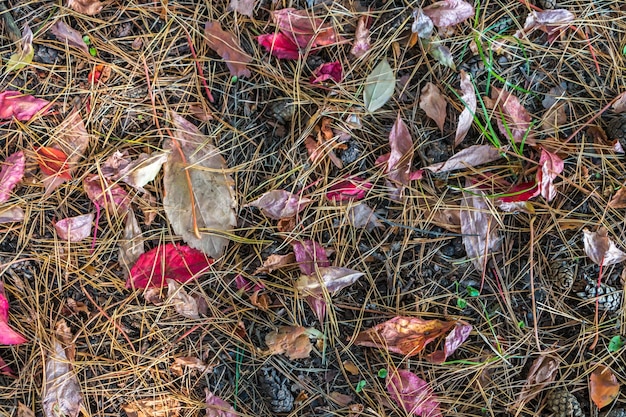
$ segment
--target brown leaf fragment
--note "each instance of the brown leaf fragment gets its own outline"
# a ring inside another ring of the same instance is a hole
[[[626,208],[626,185],[622,185],[622,186],[614,195],[610,201],[609,200],[608,206],[615,209]]]
[[[262,266],[256,269],[253,273],[253,275],[263,274],[266,273],[270,273],[275,270],[283,268],[291,265],[295,263],[295,257],[293,253],[290,253],[285,255],[273,254],[271,255],[264,261]]]
[[[622,113],[626,111],[626,91],[621,93],[620,93],[611,108],[616,113]]]
[[[104,3],[97,0],[68,0],[67,6],[77,12],[87,15],[94,15],[100,12],[104,6]]]
[[[348,405],[354,401],[353,397],[349,395],[343,394],[339,392],[335,391],[334,391],[329,394],[330,399],[341,407],[344,407]]]
[[[179,283],[172,279],[167,279],[168,289],[168,303],[174,306],[175,310],[181,315],[187,318],[194,319],[200,319],[198,304],[195,298],[187,293],[182,284]]]
[[[509,410],[516,410],[520,409],[529,401],[533,399],[545,388],[555,380],[558,372],[558,361],[549,355],[541,355],[534,360],[532,364],[522,390],[521,390],[515,403],[509,407]]]
[[[85,313],[89,317],[91,313],[89,309],[83,302],[79,302],[70,297],[68,297],[66,301],[67,306],[74,314]]]
[[[66,24],[62,20],[57,20],[49,29],[52,34],[57,38],[57,40],[63,43],[67,42],[68,46],[74,47],[80,50],[90,58],[89,48],[83,40],[81,34],[77,31]]]
[[[387,175],[387,185],[391,188],[390,197],[395,200],[400,199],[404,187],[410,183],[410,176],[412,159],[414,154],[413,143],[408,127],[398,114],[396,121],[392,127],[389,137],[389,141],[391,150],[387,163],[386,171]]]
[[[210,373],[213,372],[213,366],[207,364],[199,358],[191,356],[183,356],[174,358],[174,363],[170,366],[170,370],[177,376],[182,376],[184,373],[183,369],[197,370],[202,373],[206,372]]]
[[[125,222],[125,227],[123,233],[122,239],[119,240],[119,253],[118,258],[120,266],[123,268],[125,275],[128,279],[128,273],[134,264],[145,251],[144,243],[142,237],[142,231],[139,225],[133,210],[129,210]]]
[[[223,30],[219,22],[209,21],[205,25],[205,31],[206,41],[209,47],[215,51],[226,63],[232,76],[243,77],[250,77],[251,73],[247,66],[253,59],[243,51],[236,37],[231,33]]]
[[[425,111],[427,116],[435,121],[441,132],[443,133],[444,123],[445,125],[447,103],[445,97],[442,95],[440,89],[434,84],[429,81],[423,89],[422,87],[419,104],[420,108]]]
[[[24,404],[18,401],[17,417],[35,417],[35,414],[33,410]]]
[[[600,409],[610,404],[618,397],[620,389],[620,384],[610,368],[603,365],[599,364],[593,372],[591,373],[589,383],[590,396],[596,406]]]
[[[502,158],[502,151],[490,145],[473,145],[458,152],[446,161],[428,166],[424,168],[432,172],[446,172],[485,164]]]
[[[0,209],[0,224],[6,223],[17,222],[21,222],[24,220],[25,214],[22,208],[17,206],[12,206],[14,207],[9,207],[5,209]]]
[[[584,236],[583,237],[584,249],[587,256],[596,264],[605,266],[620,263],[626,260],[626,254],[617,247],[613,240],[608,237],[608,230],[604,227],[600,227],[596,232],[592,232],[588,229],[583,229]]]
[[[153,399],[137,400],[126,404],[122,404],[122,408],[129,417],[179,417],[181,407],[179,401],[165,394]]]
[[[309,331],[314,329],[309,329],[299,326],[281,326],[277,331],[268,333],[265,337],[265,342],[268,347],[268,354],[284,354],[290,359],[300,359],[309,357],[313,347],[309,339]]]

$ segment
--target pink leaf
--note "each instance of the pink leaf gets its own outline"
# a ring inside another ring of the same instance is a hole
[[[386,386],[391,398],[409,415],[415,415],[425,417],[441,417],[442,415],[439,406],[439,402],[432,389],[426,382],[413,373],[407,370],[397,370],[394,372],[390,372],[387,377]]]
[[[608,237],[608,232],[606,228],[602,227],[595,232],[592,232],[587,229],[583,229],[584,235],[583,240],[585,253],[592,261],[598,265],[606,266],[622,262],[626,259],[626,253],[617,248],[617,247],[613,240]]]
[[[425,112],[428,117],[435,121],[441,132],[443,133],[444,123],[445,123],[447,102],[439,89],[435,84],[428,82],[424,88],[422,88],[420,97],[419,106]]]
[[[431,19],[434,25],[440,28],[456,25],[474,16],[474,8],[471,4],[461,0],[444,0],[431,4],[423,9],[423,13]]]
[[[307,198],[299,197],[285,190],[275,190],[266,193],[246,206],[258,207],[266,216],[276,220],[293,217],[305,208],[312,200]]]
[[[355,33],[355,39],[352,47],[350,53],[358,58],[364,56],[367,51],[371,48],[371,38],[370,33],[367,22],[368,22],[368,16],[361,16],[358,21],[357,26]]]
[[[437,351],[432,353],[428,358],[431,362],[438,363],[442,363],[457,350],[460,345],[468,338],[472,330],[472,326],[460,320],[446,337],[443,351]]]
[[[538,29],[548,34],[548,41],[551,42],[558,37],[561,32],[567,29],[576,16],[567,10],[563,9],[554,9],[539,12],[533,11],[530,12],[527,17],[523,29],[520,31],[516,32],[514,36],[519,37],[524,33],[528,33],[536,29]]]
[[[130,276],[126,284],[126,288],[150,288],[155,287],[159,288],[166,285],[166,279],[172,279],[180,283],[184,283],[196,277],[207,270],[214,261],[202,252],[184,245],[178,245],[171,243],[156,247],[141,255],[130,271]]]
[[[338,183],[332,185],[326,195],[326,199],[337,202],[355,200],[359,200],[365,197],[366,193],[374,186],[370,183],[357,176],[349,176]]]
[[[279,31],[291,39],[291,41],[303,49],[308,47],[327,46],[337,43],[341,38],[337,35],[332,27],[321,19],[310,16],[306,10],[297,10],[293,8],[285,8],[272,12],[272,17],[278,27]]]
[[[258,43],[262,46],[269,52],[277,58],[282,59],[299,59],[300,55],[298,46],[287,36],[281,33],[275,34],[266,34],[258,36],[257,39]]]
[[[502,158],[501,151],[490,145],[473,145],[457,153],[445,162],[437,163],[423,168],[433,172],[444,172],[476,166],[495,161]]]
[[[122,214],[127,210],[129,206],[128,195],[124,189],[119,184],[111,183],[95,174],[93,175],[88,175],[83,181],[83,186],[88,197],[97,207],[105,207],[110,211],[115,213]]]
[[[50,31],[59,41],[63,43],[67,42],[68,45],[76,48],[80,50],[84,53],[90,58],[89,47],[85,43],[82,38],[81,33],[72,28],[59,19],[50,27]]]
[[[255,0],[231,0],[229,8],[243,15],[250,17],[252,18],[255,4]]]
[[[22,222],[24,219],[24,212],[22,208],[17,206],[13,206],[15,207],[11,207],[4,209],[0,209],[0,224],[4,223],[15,222]]]
[[[230,404],[215,395],[207,389],[205,387],[206,399],[206,417],[238,417],[238,414]]]
[[[470,75],[465,72],[466,71],[460,70],[460,86],[462,95],[461,98],[465,107],[459,117],[455,138],[455,146],[458,146],[464,139],[472,125],[477,105],[477,101],[474,86],[472,83]]]
[[[380,222],[378,217],[371,207],[363,203],[358,203],[349,207],[347,213],[347,221],[352,227],[359,228],[364,228],[369,231],[371,231],[375,228],[384,227],[382,223]]]
[[[317,242],[310,240],[304,240],[306,241],[292,243],[294,255],[302,273],[306,275],[312,275],[316,269],[315,264],[318,268],[330,266],[325,249]]]
[[[556,190],[552,181],[564,170],[564,162],[557,154],[549,152],[542,148],[539,164],[540,168],[537,172],[536,176],[536,180],[539,186],[540,194],[549,202],[556,197]]]
[[[390,132],[389,139],[391,151],[387,163],[386,169],[388,184],[392,189],[391,198],[398,199],[401,195],[404,186],[408,185],[410,181],[411,164],[414,152],[413,147],[413,142],[408,128],[398,114],[397,118]]]
[[[0,282],[0,345],[15,345],[24,343],[28,340],[22,335],[11,328],[8,323],[9,315],[9,304],[6,296],[3,282]]]
[[[529,131],[531,127],[531,117],[527,110],[523,107],[516,96],[505,90],[493,87],[491,97],[496,103],[494,116],[496,120],[500,133],[507,138],[511,136],[515,143],[525,143],[529,145],[535,145],[535,140],[534,133]]]
[[[73,242],[78,242],[90,236],[92,223],[94,219],[94,214],[92,213],[59,220],[54,226],[57,233],[62,240]]]
[[[0,203],[6,202],[9,198],[11,193],[16,186],[22,179],[24,175],[25,163],[25,157],[23,151],[19,151],[9,156],[4,162],[0,171]]]
[[[231,75],[241,77],[243,76],[248,77],[252,74],[246,65],[253,60],[252,58],[244,52],[240,45],[239,40],[231,33],[223,30],[219,22],[209,21],[205,25],[205,31],[206,41],[209,47],[220,55],[220,56],[226,63]]]
[[[300,293],[307,295],[311,295],[319,297],[324,295],[325,290],[333,294],[350,285],[357,281],[364,273],[346,268],[340,267],[322,267],[310,275],[303,275],[296,281],[296,287]]]
[[[17,91],[5,91],[0,93],[0,119],[7,120],[12,119],[13,117],[20,121],[28,121],[35,115],[50,104],[47,100],[36,98],[30,95],[25,95]],[[47,109],[42,115],[48,113]]]
[[[321,65],[314,70],[310,80],[311,83],[316,84],[331,79],[338,83],[341,82],[343,74],[343,69],[340,61],[335,61],[330,63],[325,63]]]

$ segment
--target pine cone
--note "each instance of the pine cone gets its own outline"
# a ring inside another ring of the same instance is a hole
[[[576,266],[573,262],[561,260],[557,260],[552,261],[549,266],[550,268],[552,279],[559,290],[561,290],[566,293],[571,289],[575,279],[576,273]]]
[[[555,417],[583,417],[583,412],[579,402],[574,395],[570,393],[564,388],[555,388],[548,393],[546,397],[546,405],[547,409],[553,412]]]
[[[600,413],[600,417],[626,417],[626,409],[620,408],[616,408],[618,409],[614,409],[607,412]]]
[[[620,309],[622,294],[616,288],[604,283],[601,283],[599,288],[597,287],[597,283],[589,281],[584,290],[576,293],[578,296],[586,300],[595,299],[593,298],[598,297],[599,309],[614,312]]]

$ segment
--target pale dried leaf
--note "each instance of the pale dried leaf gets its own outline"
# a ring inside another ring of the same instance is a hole
[[[425,39],[429,39],[432,35],[434,27],[432,20],[427,16],[421,8],[413,9],[413,15],[414,21],[411,28],[413,33],[417,33],[420,38]]]
[[[166,395],[162,395],[154,399],[139,400],[129,403],[120,405],[129,417],[178,417],[180,413],[181,407],[179,401]]]
[[[380,222],[378,217],[372,208],[362,202],[351,206],[347,210],[346,218],[349,225],[356,228],[364,228],[369,231],[371,231],[376,228],[384,227],[384,225]]]
[[[536,181],[539,187],[540,193],[548,202],[554,199],[557,193],[553,182],[559,174],[563,172],[564,166],[564,161],[555,153],[549,152],[542,148],[539,164],[540,168],[537,172],[536,177]]]
[[[173,305],[176,311],[183,316],[187,318],[196,319],[200,318],[198,307],[198,304],[195,298],[188,294],[181,284],[171,279],[167,279],[168,289],[168,304]]]
[[[461,99],[465,107],[459,116],[455,138],[455,146],[458,146],[463,141],[472,125],[477,105],[477,101],[474,86],[471,80],[471,76],[461,69],[460,73],[460,77]]]
[[[103,9],[104,3],[97,0],[68,0],[67,8],[68,7],[80,13],[87,15],[94,15],[98,13]]]
[[[372,71],[368,76],[366,80],[363,94],[365,107],[369,112],[373,112],[384,106],[394,93],[396,81],[395,75],[387,60],[388,59],[383,59]]]
[[[23,178],[25,169],[25,156],[22,150],[10,155],[1,165],[2,167],[0,171],[0,203],[6,202],[10,197],[12,191]]]
[[[9,207],[4,209],[0,209],[0,224],[14,222],[23,222],[25,214],[22,208],[17,206],[12,206],[14,207]]]
[[[295,257],[293,253],[290,253],[285,255],[273,254],[271,255],[264,261],[262,266],[256,269],[252,274],[255,275],[266,273],[270,273],[275,270],[280,269],[295,263]]]
[[[72,364],[67,355],[66,350],[63,345],[57,338],[53,338],[53,351],[49,352],[45,360],[45,381],[44,392],[42,400],[44,415],[47,417],[56,417],[60,416],[77,417],[83,405],[83,398],[80,389],[80,385],[74,373]]]
[[[17,417],[35,417],[35,414],[33,410],[24,404],[18,401]]]
[[[175,374],[180,376],[183,375],[183,368],[187,368],[193,370],[197,370],[202,373],[207,372],[213,372],[213,366],[207,364],[199,358],[191,356],[183,356],[174,358],[174,362],[170,368]]]
[[[608,237],[608,230],[602,226],[595,233],[587,229],[583,229],[584,236],[583,237],[584,249],[586,254],[592,261],[598,265],[606,266],[623,262],[626,258],[626,254],[617,247],[613,240]]]
[[[509,407],[509,410],[516,410],[524,406],[529,401],[535,398],[541,391],[555,380],[558,373],[558,362],[553,357],[546,355],[541,355],[534,360],[532,364],[522,390],[521,390],[515,403]]]
[[[88,214],[62,219],[55,223],[54,227],[60,239],[70,242],[78,242],[89,237],[91,234],[91,229],[94,218],[94,213],[88,213]]]
[[[360,17],[358,21],[357,26],[355,33],[355,39],[352,47],[350,53],[358,58],[364,56],[371,47],[371,39],[370,32],[367,26],[368,16],[364,16],[366,15]]]
[[[229,69],[232,76],[243,77],[250,77],[251,73],[247,66],[253,59],[243,51],[236,37],[231,33],[223,30],[219,22],[209,21],[205,24],[205,31],[206,41],[209,47],[220,55]]]
[[[626,92],[622,92],[613,104],[611,108],[616,113],[622,113],[626,111]]]
[[[230,404],[215,395],[207,389],[205,387],[205,392],[206,396],[205,400],[206,404],[206,417],[238,417],[239,415]]]
[[[447,101],[439,89],[435,84],[428,82],[423,89],[422,87],[419,104],[420,108],[425,111],[427,116],[435,121],[441,132],[443,133],[444,123],[445,125]]]
[[[323,267],[317,269],[316,274],[308,275],[302,275],[296,282],[295,287],[301,294],[305,295],[322,296],[326,290],[331,295],[352,284],[358,280],[364,273],[346,268],[340,267]]]
[[[236,11],[241,14],[252,18],[255,5],[255,0],[230,0],[230,9]]]
[[[266,216],[275,220],[279,220],[285,218],[289,218],[293,217],[305,208],[313,200],[301,196],[295,195],[285,190],[274,190],[264,193],[262,196],[246,205],[245,207],[251,206],[260,209]]]
[[[19,51],[11,55],[6,65],[6,71],[9,72],[17,71],[31,64],[34,56],[34,49],[32,45],[33,37],[33,33],[27,22],[22,31],[22,36],[20,41]]]
[[[445,45],[440,42],[432,42],[428,51],[435,60],[441,64],[454,70],[456,70],[456,66],[454,62],[452,54],[449,48]]]
[[[391,195],[392,199],[399,199],[402,193],[403,188],[410,183],[410,179],[411,165],[414,152],[412,139],[407,126],[398,114],[396,121],[392,127],[389,137],[389,141],[391,150],[387,163],[386,171],[387,175],[387,184],[392,190]]]
[[[622,186],[615,194],[610,201],[609,200],[608,206],[615,209],[626,208],[626,185],[622,185]]]
[[[444,172],[476,166],[495,161],[502,158],[502,151],[497,149],[490,145],[473,145],[457,153],[447,160],[447,161],[431,165],[424,168],[432,172]]]
[[[434,25],[440,28],[456,25],[470,18],[474,15],[474,7],[468,2],[461,0],[442,0],[434,3],[424,8],[423,11],[432,21]]]
[[[90,58],[91,58],[91,54],[89,52],[89,48],[82,39],[82,35],[77,31],[66,24],[62,20],[57,20],[50,28],[49,30],[59,41],[63,43],[67,42],[68,45],[76,48],[80,50]]]
[[[119,240],[119,253],[118,258],[120,266],[123,268],[125,276],[128,278],[128,273],[134,264],[145,251],[144,243],[142,237],[142,232],[133,210],[129,210],[125,222],[125,227],[123,233],[122,239]]]
[[[299,326],[281,326],[277,331],[268,333],[265,337],[265,342],[269,349],[267,354],[285,354],[290,360],[307,358],[309,357],[313,347],[309,339],[309,329]]]
[[[530,130],[531,126],[531,117],[527,110],[523,107],[516,96],[505,90],[494,87],[491,94],[491,99],[495,101],[496,111],[494,115],[500,132],[503,136],[507,137],[511,136],[515,143],[524,143],[530,145],[535,145],[535,134]]]
[[[120,167],[119,171],[116,175],[112,175],[113,180],[120,180],[131,186],[139,191],[144,192],[143,186],[154,180],[160,171],[162,166],[168,158],[168,152],[155,152],[149,155],[142,153],[134,160]]]
[[[575,15],[569,11],[564,9],[553,9],[538,12],[531,10],[526,19],[523,29],[518,31],[513,35],[516,37],[521,37],[523,33],[528,33],[536,29],[538,29],[548,34],[549,41],[551,40],[561,32],[567,28],[575,18]]]
[[[233,229],[237,225],[236,210],[237,204],[233,187],[233,180],[228,172],[224,159],[208,137],[203,135],[194,125],[172,110],[170,116],[173,124],[174,138],[166,139],[164,148],[171,151],[165,164],[164,182],[165,194],[163,204],[168,219],[175,233],[180,235],[191,247],[202,251],[210,257],[217,258],[222,255],[228,244],[228,239],[221,235]],[[191,207],[195,207],[196,221],[194,226]],[[189,186],[186,173],[191,181],[191,190]],[[185,155],[186,162],[183,161],[180,151]],[[198,230],[199,236],[195,235],[194,230]],[[193,205],[191,199],[193,193]]]

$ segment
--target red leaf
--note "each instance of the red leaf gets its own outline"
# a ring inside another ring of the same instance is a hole
[[[16,186],[22,179],[24,175],[25,163],[25,157],[23,151],[19,151],[9,156],[4,162],[0,171],[0,203],[6,202],[9,198],[11,193]]]
[[[111,183],[95,174],[86,177],[83,181],[83,186],[88,197],[97,207],[106,207],[109,211],[116,212],[121,214],[129,208],[128,194],[119,184]]]
[[[498,200],[505,203],[514,202],[520,202],[527,201],[532,198],[538,195],[539,191],[538,186],[536,181],[531,181],[522,183],[513,186],[506,192],[507,196],[499,197]]]
[[[471,4],[461,0],[444,0],[431,4],[423,9],[423,13],[431,19],[434,25],[440,28],[456,25],[470,18],[474,15],[474,8]]]
[[[300,56],[299,47],[288,37],[280,32],[275,34],[266,34],[258,36],[257,39],[258,43],[262,46],[269,52],[277,58],[282,59],[298,59]]]
[[[429,384],[408,370],[397,370],[394,372],[390,372],[387,377],[386,384],[387,390],[394,401],[409,415],[415,415],[425,417],[438,417],[442,416],[439,406],[439,402],[432,389]]]
[[[539,186],[541,195],[549,202],[556,196],[556,190],[553,184],[553,180],[564,170],[564,162],[557,154],[549,152],[542,148],[539,164],[540,168],[537,172],[536,176],[536,180]]]
[[[335,61],[330,63],[325,63],[316,68],[310,78],[310,82],[314,84],[319,83],[331,79],[338,83],[342,80],[343,73],[343,69],[340,61]]]
[[[130,276],[126,284],[126,288],[159,288],[166,285],[166,279],[171,279],[181,283],[185,283],[206,271],[213,262],[213,259],[206,257],[202,252],[184,245],[178,245],[171,243],[157,247],[141,255],[130,271]]]
[[[267,216],[275,220],[279,220],[285,218],[289,218],[293,217],[305,208],[311,201],[309,198],[299,197],[285,190],[275,190],[266,193],[246,206],[257,207]]]
[[[8,120],[14,117],[20,121],[28,121],[36,114],[50,104],[47,100],[36,98],[30,95],[25,95],[17,91],[5,91],[0,94],[0,119]],[[48,113],[47,111],[41,115]]]
[[[215,396],[212,392],[205,388],[206,398],[206,417],[236,417],[239,415],[230,404],[225,401],[219,397]]]
[[[9,304],[5,294],[4,283],[0,281],[0,345],[15,345],[24,343],[28,340],[22,335],[11,328],[8,323],[9,315]]]
[[[600,409],[613,402],[617,397],[619,395],[620,385],[610,368],[603,365],[598,365],[596,369],[591,373],[590,380],[590,396],[596,406]]]
[[[370,183],[357,176],[350,176],[337,183],[332,185],[326,195],[327,199],[333,201],[338,202],[354,200],[359,200],[365,197],[366,193],[374,186]]]
[[[410,180],[411,164],[414,152],[412,139],[408,128],[398,114],[396,121],[391,130],[389,137],[389,141],[391,150],[387,164],[386,172],[388,175],[388,184],[392,189],[391,196],[394,200],[399,198],[404,187],[409,184]]]
[[[272,12],[272,17],[276,24],[280,32],[287,36],[291,41],[303,49],[308,47],[327,46],[337,43],[340,38],[331,26],[327,24],[321,19],[310,16],[306,10],[297,10],[293,8],[286,8]]]
[[[208,21],[205,25],[205,31],[206,41],[209,47],[219,54],[221,58],[225,61],[231,75],[240,77],[244,76],[248,77],[252,74],[246,65],[253,59],[243,51],[237,38],[231,33],[223,30],[219,22]]]
[[[37,161],[42,172],[47,175],[52,176],[56,176],[67,181],[73,178],[69,170],[67,159],[67,155],[62,151],[58,149],[50,147],[40,147],[35,149],[37,156]]]
[[[306,241],[292,243],[294,255],[302,273],[306,275],[311,275],[315,273],[316,267],[321,268],[330,266],[325,249],[317,242],[310,240],[304,240]]]

